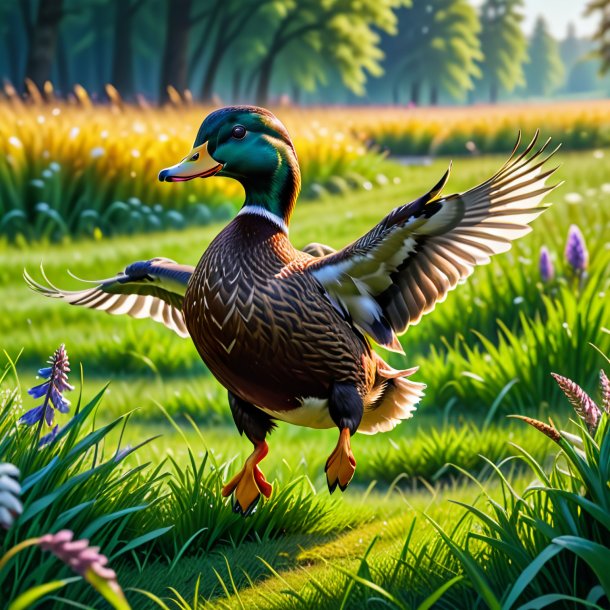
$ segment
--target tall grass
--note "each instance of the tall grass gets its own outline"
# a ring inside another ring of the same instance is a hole
[[[212,108],[188,107],[159,109],[130,106],[115,101],[109,106],[93,106],[82,89],[76,105],[63,102],[25,104],[15,96],[0,102],[0,234],[10,239],[44,239],[57,240],[74,235],[96,236],[176,229],[225,219],[234,212],[243,195],[239,184],[229,179],[194,180],[177,189],[156,180],[159,170],[178,161],[189,151],[200,124]],[[345,192],[355,188],[369,188],[391,180],[392,166],[384,161],[383,156],[367,149],[349,132],[323,127],[310,120],[296,127],[293,134],[302,170],[304,196],[314,197],[326,192]]]
[[[0,530],[0,557],[18,545],[69,528],[77,538],[87,538],[107,556],[120,577],[125,567],[143,573],[152,563],[171,573],[185,557],[204,557],[220,549],[235,549],[249,541],[268,542],[287,534],[330,536],[369,520],[374,512],[364,507],[357,511],[340,506],[338,499],[318,494],[305,477],[275,483],[272,498],[248,520],[231,512],[230,499],[221,496],[222,483],[237,466],[233,461],[218,464],[207,454],[198,455],[189,447],[187,463],[175,461],[170,455],[168,463],[157,455],[156,465],[136,458],[142,446],[154,440],[134,437],[128,425],[132,412],[101,426],[95,425],[102,408],[104,389],[85,405],[79,399],[73,414],[65,415],[55,438],[41,447],[42,424],[27,426],[18,422],[24,411],[19,382],[10,363],[0,381],[6,389],[0,398],[0,462],[11,464],[20,471],[22,510],[14,514],[7,530]],[[82,582],[68,579],[71,570],[59,566],[52,556],[42,554],[36,545],[27,546],[12,556],[0,573],[0,591],[3,602],[9,603],[36,586],[57,581],[58,575],[68,587],[43,598],[44,603],[92,603],[96,593]]]
[[[189,151],[199,124],[212,108],[197,106],[172,106],[161,109],[123,104],[115,95],[109,105],[93,105],[81,88],[71,104],[52,99],[47,103],[35,95],[27,105],[13,94],[0,101],[0,234],[12,239],[59,239],[72,235],[102,235],[158,231],[208,223],[230,217],[241,198],[241,187],[229,179],[195,180],[176,188],[155,180],[159,169],[174,163]],[[305,199],[327,194],[345,194],[356,188],[370,189],[388,184],[399,175],[379,151],[384,149],[395,155],[448,155],[510,151],[519,130],[529,134],[542,127],[567,149],[579,150],[610,145],[610,103],[602,101],[533,106],[499,106],[491,108],[425,109],[357,108],[275,109],[291,131],[300,160]]]
[[[125,415],[102,427],[96,427],[94,423],[102,393],[86,404],[77,403],[74,415],[59,432],[55,440],[39,448],[40,427],[19,425],[16,420],[21,413],[19,389],[16,380],[14,389],[5,394],[0,409],[0,461],[17,465],[21,474],[21,494],[23,511],[8,530],[0,533],[0,556],[20,542],[69,527],[79,537],[90,538],[107,556],[116,557],[132,550],[164,533],[166,529],[135,531],[136,516],[150,509],[158,499],[162,478],[161,467],[147,464],[126,468],[124,462],[127,456],[139,447],[131,448],[106,446],[105,439],[112,430],[126,425],[130,415]],[[32,587],[72,573],[68,568],[60,567],[52,556],[42,555],[36,547],[29,547],[13,557],[0,573],[0,589],[3,603],[8,603]],[[70,587],[69,599],[84,601],[91,599],[92,591],[82,583],[76,583]],[[11,372],[7,366],[5,377]]]
[[[319,609],[381,607],[402,610],[409,608],[489,608],[493,610],[532,610],[536,608],[607,608],[610,597],[608,574],[610,567],[610,521],[608,514],[610,503],[610,384],[602,374],[599,408],[574,382],[560,379],[560,385],[575,407],[577,418],[566,432],[540,421],[524,418],[542,436],[550,437],[554,444],[543,459],[534,459],[528,447],[515,446],[519,454],[495,463],[487,460],[495,476],[486,483],[470,472],[463,471],[482,491],[479,501],[473,503],[455,499],[452,520],[431,508],[421,523],[413,518],[403,532],[401,546],[376,552],[376,547],[385,545],[383,533],[373,537],[348,565],[330,561],[327,570],[297,585],[294,579],[267,566],[272,578],[283,585],[282,592],[270,591],[260,608]],[[254,597],[242,591],[233,591],[225,607],[232,607]],[[526,469],[530,483],[523,489],[523,478],[515,479],[513,473],[517,462]],[[433,530],[423,537],[420,532],[430,525]],[[230,580],[225,580],[225,588],[230,591]]]

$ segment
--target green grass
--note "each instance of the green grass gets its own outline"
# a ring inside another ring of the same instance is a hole
[[[516,454],[509,442],[525,447],[544,468],[552,468],[555,450],[548,440],[522,424],[505,420],[505,413],[521,413],[567,421],[569,412],[548,374],[553,370],[576,379],[591,392],[603,358],[589,343],[608,351],[608,295],[610,276],[610,183],[606,183],[605,161],[587,152],[562,155],[561,176],[571,182],[552,195],[555,206],[535,223],[533,232],[451,294],[446,302],[402,338],[407,357],[385,354],[394,366],[421,366],[417,378],[429,386],[414,418],[385,435],[355,437],[353,445],[358,464],[355,479],[345,494],[328,495],[322,466],[336,443],[336,431],[309,430],[282,425],[270,436],[270,453],[261,467],[275,488],[271,501],[262,505],[253,519],[242,522],[219,496],[219,486],[250,452],[251,444],[234,430],[224,391],[205,369],[192,345],[152,322],[126,319],[66,306],[28,292],[20,275],[26,266],[33,274],[42,259],[49,277],[65,288],[77,285],[65,272],[66,268],[87,279],[110,275],[134,260],[162,255],[193,264],[221,225],[148,235],[26,246],[0,244],[0,332],[2,346],[12,357],[23,351],[18,363],[22,385],[62,341],[67,345],[75,372],[82,361],[87,381],[82,393],[86,405],[107,381],[111,383],[96,414],[99,427],[136,408],[119,443],[133,446],[158,433],[163,435],[124,459],[125,488],[145,464],[159,465],[159,490],[152,511],[140,510],[129,523],[131,536],[174,526],[153,544],[112,562],[123,587],[143,588],[165,597],[171,585],[191,602],[199,576],[201,598],[214,600],[213,607],[298,608],[360,608],[367,598],[384,594],[371,592],[365,581],[373,581],[408,607],[417,606],[449,579],[466,572],[460,555],[440,538],[427,516],[433,519],[461,549],[467,542],[475,560],[485,560],[485,544],[468,534],[482,531],[472,514],[460,523],[464,510],[447,500],[475,503],[479,492],[459,470],[479,476],[487,484],[491,500],[504,503],[506,488],[480,454],[495,462]],[[290,232],[296,246],[319,240],[338,247],[361,234],[388,210],[424,192],[442,172],[447,162],[439,159],[429,167],[400,168],[401,182],[373,192],[355,192],[348,197],[328,196],[299,206]],[[581,226],[591,255],[588,277],[579,289],[563,261],[563,245],[571,222]],[[489,175],[503,159],[492,157],[456,162],[449,191],[465,189]],[[476,607],[478,593],[463,579],[455,583],[437,607]],[[544,243],[552,251],[559,277],[555,283],[542,285],[537,272],[538,250]],[[102,494],[98,510],[114,511],[142,498]],[[525,492],[533,477],[524,463],[507,476],[514,489]],[[119,442],[119,423],[99,445],[100,456],[113,454]],[[84,587],[75,588],[75,598],[96,608],[97,598]],[[127,595],[136,608],[155,607],[152,601],[131,590]],[[108,528],[111,550],[126,541]],[[165,411],[177,418],[181,432],[168,424]],[[91,451],[77,467],[90,467]],[[86,511],[76,531],[86,531]],[[23,409],[36,405],[26,396]],[[97,491],[91,486],[82,497]]]
[[[467,283],[454,291],[442,305],[402,338],[408,358],[385,354],[395,367],[420,366],[418,377],[429,385],[420,409],[441,410],[455,397],[461,409],[483,411],[512,379],[520,379],[503,400],[502,411],[540,408],[544,396],[557,399],[556,391],[546,382],[539,388],[538,371],[554,370],[580,378],[599,364],[597,353],[586,346],[590,342],[606,349],[610,336],[600,331],[609,325],[607,301],[610,261],[607,233],[610,221],[610,183],[605,182],[605,161],[588,153],[560,155],[563,165],[557,177],[570,180],[549,197],[556,204],[535,223],[533,233],[518,241],[510,253],[495,258],[489,266],[477,270]],[[205,370],[191,342],[181,340],[154,322],[133,320],[67,307],[29,292],[20,276],[25,266],[33,274],[42,260],[49,276],[63,288],[78,285],[65,272],[68,268],[82,278],[97,278],[111,275],[132,261],[161,255],[194,265],[219,225],[183,231],[92,241],[67,242],[57,246],[0,247],[0,277],[3,299],[0,305],[0,332],[3,348],[14,356],[22,349],[21,367],[33,369],[59,342],[67,342],[74,362],[85,361],[88,376],[113,379],[113,402],[108,408],[114,416],[133,405],[134,399],[152,419],[160,416],[152,401],[160,400],[171,412],[227,420],[224,394]],[[401,183],[379,191],[354,193],[347,197],[329,197],[314,203],[301,203],[296,212],[290,235],[298,247],[317,240],[339,247],[361,234],[391,208],[415,197],[431,186],[447,164],[440,159],[428,167],[409,167],[400,169]],[[581,225],[590,253],[590,278],[581,295],[570,280],[563,258],[563,247],[570,223]],[[479,182],[500,165],[501,157],[461,160],[455,164],[449,190],[462,190]],[[556,259],[557,274],[567,277],[555,286],[541,286],[537,269],[538,251],[545,243]],[[530,347],[516,360],[515,346],[525,342]],[[582,203],[567,203],[566,194],[579,193]],[[549,326],[556,335],[555,343],[546,341],[545,327]],[[570,347],[572,361],[562,370],[564,353]]]

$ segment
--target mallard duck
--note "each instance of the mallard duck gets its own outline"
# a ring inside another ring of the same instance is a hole
[[[516,144],[508,161],[490,179],[461,194],[441,196],[449,170],[427,194],[392,211],[366,234],[339,251],[317,243],[298,251],[289,240],[289,223],[300,191],[300,172],[296,153],[285,126],[270,112],[259,107],[235,106],[214,111],[201,124],[191,151],[181,162],[158,173],[161,182],[177,182],[225,175],[242,183],[246,200],[236,217],[215,237],[194,268],[161,258],[133,263],[121,273],[86,290],[70,292],[38,284],[26,275],[31,287],[47,296],[64,299],[70,304],[160,321],[182,336],[190,336],[207,368],[228,391],[228,402],[238,431],[255,446],[240,472],[222,488],[225,496],[233,494],[234,510],[247,516],[262,495],[269,497],[272,489],[258,466],[269,450],[265,439],[279,421],[315,428],[338,428],[339,439],[324,468],[330,492],[347,487],[357,469],[350,438],[356,433],[373,434],[390,430],[412,414],[423,393],[425,384],[408,379],[417,369],[394,370],[372,348],[373,343],[404,354],[397,338],[425,315],[480,264],[489,263],[490,256],[510,249],[511,241],[531,231],[529,224],[546,209],[541,200],[553,187],[545,183],[556,168],[544,171],[546,144],[534,151],[537,135],[520,155]]]

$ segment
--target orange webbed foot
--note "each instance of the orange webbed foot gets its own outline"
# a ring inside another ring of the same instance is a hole
[[[249,516],[254,510],[260,499],[261,494],[268,498],[271,494],[272,490],[272,486],[265,478],[261,470],[259,469],[258,464],[266,455],[269,450],[265,441],[255,446],[253,453],[248,457],[241,471],[236,475],[223,487],[222,492],[223,497],[227,497],[232,494],[234,495],[233,504],[233,511],[244,516]]]
[[[340,434],[339,440],[335,449],[327,460],[325,469],[329,491],[332,495],[338,485],[341,491],[345,491],[355,472],[356,466],[356,461],[351,450],[350,437],[350,432],[348,428],[344,428]]]

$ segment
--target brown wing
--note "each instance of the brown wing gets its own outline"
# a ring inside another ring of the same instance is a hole
[[[541,157],[549,141],[532,154],[537,134],[522,154],[516,154],[519,138],[509,159],[494,176],[465,193],[437,198],[449,175],[449,170],[431,191],[416,201],[395,209],[368,233],[340,251],[285,270],[281,274],[309,272],[321,283],[332,300],[349,315],[355,324],[381,345],[402,351],[396,337],[434,308],[436,303],[444,300],[448,292],[470,275],[476,265],[488,263],[492,255],[509,250],[512,241],[531,231],[529,224],[549,206],[540,205],[543,197],[555,187],[545,185],[546,180],[557,168],[542,172],[543,166],[557,149],[545,157]]]
[[[116,315],[125,314],[135,318],[150,318],[165,325],[182,337],[189,337],[182,311],[183,297],[194,268],[190,266],[180,265],[168,259],[156,258],[146,261],[139,261],[130,265],[121,273],[114,277],[99,281],[94,287],[78,291],[64,291],[53,285],[41,270],[47,286],[35,282],[25,270],[24,277],[30,288],[46,297],[62,299],[70,304],[99,310]]]

